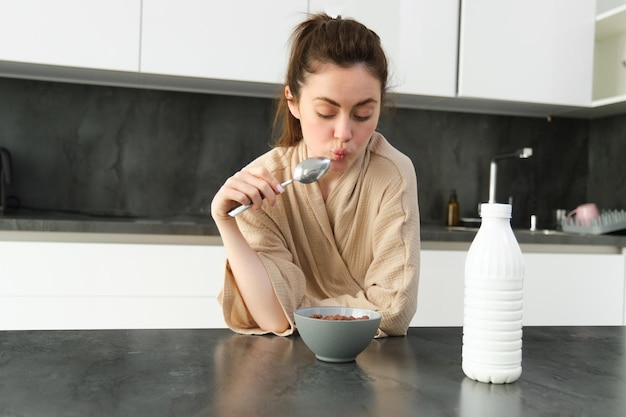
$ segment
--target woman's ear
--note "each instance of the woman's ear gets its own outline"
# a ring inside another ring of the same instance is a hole
[[[296,101],[295,102],[294,97],[289,86],[285,86],[285,95],[290,112],[296,119],[300,119],[300,115],[298,105]]]

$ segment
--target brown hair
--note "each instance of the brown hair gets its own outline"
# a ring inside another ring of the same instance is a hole
[[[286,76],[285,86],[289,86],[294,100],[299,101],[301,86],[305,84],[307,75],[315,73],[321,64],[332,64],[347,68],[357,64],[364,64],[373,75],[381,81],[381,103],[385,96],[387,87],[388,69],[388,63],[378,35],[367,27],[353,19],[332,18],[324,13],[312,15],[296,27],[291,38],[292,46]],[[274,121],[274,131],[280,126],[281,131],[274,144],[275,147],[286,146],[293,146],[303,138],[300,123],[289,111],[288,101],[283,92],[280,97]]]

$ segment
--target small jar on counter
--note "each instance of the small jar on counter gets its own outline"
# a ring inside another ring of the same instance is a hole
[[[446,226],[458,226],[460,223],[460,216],[459,214],[460,210],[459,203],[457,197],[456,190],[452,188],[449,200],[447,204]]]

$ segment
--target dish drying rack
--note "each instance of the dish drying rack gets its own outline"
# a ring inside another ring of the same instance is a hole
[[[583,224],[574,217],[569,219],[563,217],[561,225],[563,231],[582,234],[587,234],[598,235],[617,231],[622,229],[626,229],[626,210],[603,210],[599,217],[591,220]]]

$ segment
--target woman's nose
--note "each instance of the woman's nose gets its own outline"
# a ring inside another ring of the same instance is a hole
[[[351,121],[349,117],[341,117],[337,119],[337,123],[335,127],[335,138],[342,141],[346,141],[350,140],[352,136],[352,132]]]

